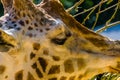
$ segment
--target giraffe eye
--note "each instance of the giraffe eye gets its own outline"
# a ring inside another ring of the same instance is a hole
[[[68,38],[63,38],[61,39],[57,38],[53,38],[51,41],[56,44],[61,45],[63,45],[67,39]]]
[[[63,45],[68,38],[72,35],[71,32],[70,32],[66,31],[68,32],[62,33],[58,35],[54,38],[53,37],[51,41],[56,44],[61,45]]]
[[[51,42],[58,45],[63,45],[67,39],[66,35],[64,34],[66,33],[61,33],[59,34],[55,37],[51,39]]]

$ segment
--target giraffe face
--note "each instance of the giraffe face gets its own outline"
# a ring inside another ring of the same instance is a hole
[[[33,3],[28,0],[2,0],[4,7],[5,11],[5,15],[0,18],[0,48],[1,50],[1,46],[4,50],[2,52],[0,49],[0,80],[86,80],[93,75],[100,73],[107,72],[111,72],[116,71],[120,66],[120,59],[119,57],[115,59],[115,57],[109,56],[106,54],[103,55],[98,47],[94,46],[91,42],[95,42],[97,46],[97,44],[99,44],[104,41],[107,41],[97,34],[94,33],[78,25],[81,30],[78,34],[77,31],[70,28],[70,31],[69,28],[59,19],[55,18],[55,19],[49,15],[41,7],[37,8]],[[72,21],[76,23],[73,18],[69,23]],[[50,1],[48,0],[44,0],[43,2],[46,1]],[[49,0],[52,1],[58,1],[56,0]],[[70,16],[68,14],[68,20]],[[87,33],[85,32],[89,32],[89,34]],[[70,25],[73,26],[74,28],[74,25]],[[71,33],[72,30],[72,35]],[[83,31],[84,33],[81,32]],[[119,49],[118,47],[117,50]]]
[[[59,45],[63,45],[69,36],[71,36],[71,33],[64,23],[60,20],[59,19],[55,19],[49,15],[43,10],[45,9],[35,7],[35,6],[31,1],[30,4],[28,6],[30,5],[31,7],[31,9],[27,7],[25,8],[19,7],[17,2],[13,1],[14,2],[14,6],[12,3],[12,7],[9,12],[8,10],[7,13],[5,15],[0,18],[0,28],[2,33],[3,33],[14,40],[14,44],[13,41],[11,44],[10,39],[4,38],[4,42],[5,41],[10,44],[12,45],[19,44],[25,40],[30,41],[30,43],[33,42],[37,42],[39,41],[41,43],[50,43],[48,42]],[[1,35],[1,37],[4,37],[4,35]]]
[[[36,80],[40,80],[38,78],[43,78],[43,76],[44,76],[42,71],[44,71],[44,74],[47,70],[47,68],[51,70],[47,73],[49,74],[60,73],[60,65],[54,65],[49,68],[47,58],[40,57],[44,54],[44,55],[48,55],[52,60],[59,61],[60,59],[61,58],[57,55],[59,54],[55,55],[52,53],[51,49],[55,49],[56,51],[55,47],[58,47],[58,45],[64,45],[64,44],[66,41],[71,35],[71,33],[67,27],[61,20],[57,19],[55,19],[49,15],[41,8],[36,8],[30,1],[29,4],[24,5],[24,1],[26,1],[28,0],[23,0],[23,4],[17,0],[13,0],[14,3],[10,9],[10,11],[7,11],[8,8],[6,8],[6,12],[5,15],[0,18],[0,36],[5,43],[7,45],[4,47],[8,46],[8,50],[0,51],[0,52],[6,52],[5,57],[6,55],[10,57],[9,61],[13,63],[11,65],[10,63],[10,68],[8,67],[7,60],[4,58],[6,60],[6,64],[0,65],[2,75],[4,75],[7,80],[13,80],[14,77],[15,79],[16,80],[21,79],[25,76],[23,75],[27,75],[27,78],[23,80],[34,80],[35,77],[36,79]],[[17,66],[16,67],[12,74],[8,74],[13,70],[12,68],[13,66]],[[25,68],[28,68],[29,70],[28,72]],[[30,6],[28,7],[22,7],[23,6]],[[20,3],[21,5],[21,7],[19,7]],[[37,78],[35,76],[37,76],[39,77]],[[48,59],[49,60],[51,61],[51,59]],[[14,58],[15,60],[15,61],[13,60]],[[38,66],[40,66],[42,67],[38,67]],[[51,46],[52,44],[52,48]],[[50,57],[49,55],[50,53]],[[21,67],[22,65],[22,69]],[[1,74],[0,76],[1,78]],[[7,78],[6,76],[7,74]]]
[[[22,79],[24,78],[24,80],[39,80],[39,79],[44,77],[43,73],[46,73],[47,69],[51,70],[48,72],[47,73],[49,74],[60,73],[60,65],[56,64],[52,65],[49,65],[50,62],[48,60],[60,61],[60,57],[58,55],[54,55],[53,51],[58,51],[54,48],[58,48],[60,44],[61,45],[65,45],[64,44],[66,41],[71,35],[71,33],[67,27],[61,20],[57,19],[55,19],[51,16],[47,14],[44,10],[45,9],[35,7],[35,5],[31,2],[27,0],[22,0],[24,1],[18,0],[10,0],[12,4],[11,4],[9,8],[6,6],[5,5],[5,0],[2,0],[4,5],[4,9],[6,9],[4,16],[0,17],[0,36],[2,44],[3,44],[4,41],[5,47],[0,43],[0,47],[1,45],[5,49],[7,45],[8,50],[0,50],[0,54],[2,58],[1,59],[5,61],[2,61],[0,59],[0,65],[2,77],[0,74],[0,79],[5,80],[3,79],[10,80],[14,80],[13,78],[15,78],[15,80]],[[15,66],[15,67],[14,71],[13,70],[13,66]],[[50,59],[45,58],[48,56]],[[5,54],[2,54],[2,52],[5,52]],[[24,3],[28,3],[29,4],[24,4]],[[45,55],[43,58],[42,55]],[[13,73],[10,74],[10,72],[13,72]],[[11,63],[11,64],[9,63],[10,61]]]

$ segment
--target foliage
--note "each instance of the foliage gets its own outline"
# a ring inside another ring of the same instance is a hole
[[[115,1],[111,0],[100,0],[96,1],[88,0],[80,0],[79,3],[81,2],[83,3],[78,6],[74,5],[74,8],[79,7],[81,7],[77,10],[79,11],[74,15],[73,16],[80,22],[84,25],[94,30],[95,27],[101,25],[105,24],[104,27],[103,27],[99,30],[96,32],[100,32],[106,29],[107,28],[120,23],[120,17],[119,19],[120,15],[120,10],[119,12],[120,6],[120,0],[113,0]]]
[[[91,79],[89,80],[119,80],[120,78],[120,73],[103,73],[105,74],[100,74],[95,76]]]
[[[60,0],[63,4],[66,9],[74,5],[77,0]]]

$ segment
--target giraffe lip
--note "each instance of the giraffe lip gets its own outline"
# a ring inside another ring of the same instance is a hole
[[[60,38],[55,38],[51,40],[52,42],[59,45],[63,45],[67,39],[67,38],[58,39]]]

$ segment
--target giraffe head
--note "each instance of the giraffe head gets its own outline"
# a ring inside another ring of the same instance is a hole
[[[3,5],[5,10],[4,15],[5,16],[0,17],[0,42],[1,42],[0,45],[4,49],[0,50],[0,71],[1,71],[0,75],[0,79],[3,80],[18,80],[19,78],[22,80],[21,78],[25,78],[24,80],[34,80],[32,77],[34,74],[34,79],[39,80],[39,78],[42,72],[39,72],[40,67],[35,69],[34,71],[34,67],[37,61],[43,61],[45,60],[41,57],[39,56],[42,56],[42,53],[47,54],[50,49],[54,49],[52,48],[46,50],[46,48],[51,47],[50,43],[51,44],[54,46],[61,45],[63,45],[67,39],[71,36],[71,33],[65,24],[59,19],[55,19],[49,15],[45,11],[44,9],[36,7],[30,0],[2,0]],[[42,47],[39,51],[39,47],[42,45],[43,46],[43,50]],[[20,74],[26,74],[23,76],[21,77],[18,77],[22,75]],[[42,62],[43,64],[42,69],[44,65],[44,62]],[[4,44],[5,46],[5,47],[2,45],[1,44]],[[25,73],[28,72],[28,69],[30,73]],[[28,77],[27,79],[26,76],[24,76],[27,75]],[[44,46],[46,47],[44,50]],[[6,47],[8,48],[6,51]],[[35,77],[37,76],[38,76],[36,79]],[[14,71],[13,69],[14,66]]]
[[[64,44],[64,43],[69,36],[71,36],[71,34],[69,30],[63,22],[59,19],[55,19],[46,13],[44,9],[43,8],[39,8],[34,5],[30,0],[8,0],[2,0],[3,5],[5,10],[4,14],[5,15],[0,18],[0,32],[2,33],[1,37],[8,43],[14,46],[21,45],[21,43],[25,41],[25,40],[33,42],[39,42],[43,43],[43,41],[49,42],[54,42],[52,43],[57,44],[59,45]],[[5,38],[4,36],[5,35],[9,38]],[[11,38],[12,40],[13,41],[9,42]]]
[[[30,0],[2,0],[3,6],[4,4],[5,14],[0,19],[0,49],[2,44],[4,44],[4,46],[2,45],[3,51],[0,50],[0,80],[87,80],[90,75],[92,75],[107,71],[107,68],[110,71],[114,70],[110,67],[112,66],[118,69],[119,65],[119,61],[110,57],[108,58],[103,57],[102,51],[100,51],[107,48],[105,47],[109,47],[109,40],[104,37],[97,34],[85,28],[77,22],[67,13],[65,11],[62,6],[58,3],[58,0],[43,0],[41,4],[38,6],[34,5]],[[49,3],[46,6],[45,3]],[[54,6],[51,6],[53,2]],[[8,48],[7,50],[3,50],[4,49],[5,49]],[[101,46],[103,47],[101,50]],[[102,65],[98,65],[101,64],[102,62]],[[98,61],[95,60],[97,59]]]

